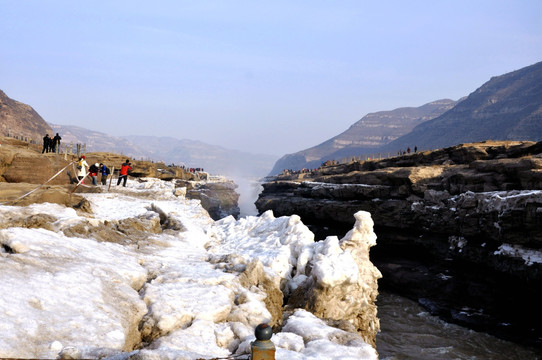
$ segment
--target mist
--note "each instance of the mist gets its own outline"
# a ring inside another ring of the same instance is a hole
[[[240,217],[253,216],[258,215],[258,212],[255,203],[263,187],[262,187],[260,179],[255,177],[247,178],[249,177],[235,176],[233,177],[227,176],[232,180],[238,185],[236,191],[240,196],[238,203],[240,210]]]

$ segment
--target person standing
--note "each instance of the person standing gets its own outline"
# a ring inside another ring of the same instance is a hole
[[[129,170],[132,170],[131,164],[129,161],[129,159],[126,159],[125,163],[122,164],[119,174],[119,177],[117,182],[117,186],[120,185],[121,181],[123,181],[123,187],[126,187],[127,179]]]
[[[107,180],[110,173],[110,171],[102,162],[101,164],[100,162],[99,167],[101,174],[101,183],[102,185],[106,185],[107,184]]]
[[[48,153],[49,151],[51,139],[47,133],[44,138],[43,136],[43,145],[42,154],[44,153]]]
[[[52,152],[55,153],[60,153],[60,142],[61,138],[58,132],[56,134],[52,139]]]
[[[84,179],[87,175],[87,172],[88,164],[85,159],[85,157],[84,155],[80,157],[77,164],[77,175],[79,182],[84,183]]]
[[[99,164],[97,163],[93,164],[89,167],[89,174],[92,180],[92,185],[97,186],[97,175],[99,171]]]

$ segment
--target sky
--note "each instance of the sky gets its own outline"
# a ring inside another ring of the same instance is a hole
[[[49,123],[75,125],[116,136],[129,135],[171,136],[180,139],[197,140],[231,149],[279,156],[312,147],[342,132],[368,113],[424,104],[441,98],[458,99],[471,93],[491,78],[542,61],[542,2],[538,0],[508,1],[501,0],[455,1],[253,1],[142,1],[0,0],[0,88],[11,98],[30,105]]]

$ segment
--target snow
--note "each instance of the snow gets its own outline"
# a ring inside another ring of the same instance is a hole
[[[514,244],[502,244],[494,254],[495,255],[503,255],[513,257],[520,258],[524,260],[525,264],[529,266],[535,263],[542,263],[542,253],[541,251],[525,248],[520,245]]]
[[[25,207],[0,206],[0,224],[10,224],[15,219],[40,214],[52,215],[55,219],[40,228],[5,227],[0,230],[0,342],[0,357],[25,358],[55,358],[61,353],[87,358],[112,357],[122,360],[136,354],[140,358],[196,359],[248,354],[256,324],[270,321],[271,315],[264,302],[266,295],[259,287],[244,288],[238,276],[250,262],[257,258],[263,265],[265,272],[286,292],[291,291],[307,278],[306,265],[314,266],[312,276],[327,286],[357,281],[358,268],[352,256],[340,249],[337,237],[328,237],[324,242],[314,243],[314,236],[297,216],[275,218],[271,212],[238,220],[230,217],[214,222],[196,200],[188,200],[175,191],[174,184],[153,179],[141,183],[133,182],[126,188],[116,187],[110,192],[83,195],[91,202],[92,213],[78,213],[73,209],[54,204],[36,204]],[[273,335],[272,340],[277,348],[276,359],[378,359],[375,350],[363,341],[359,335],[334,328],[307,311],[298,309],[287,319],[281,332]],[[144,236],[123,233],[118,222],[131,219],[164,225],[164,230],[158,233],[146,232]],[[70,229],[83,226],[87,235],[75,235]],[[121,235],[128,239],[126,243],[113,240]],[[137,337],[139,328],[143,338]]]
[[[316,243],[316,249],[319,250],[315,258],[315,264],[313,269],[313,273],[316,277],[317,283],[330,287],[345,283],[355,284],[358,280],[358,266],[355,260],[349,252],[345,252],[340,248],[337,236],[329,236],[322,242]]]

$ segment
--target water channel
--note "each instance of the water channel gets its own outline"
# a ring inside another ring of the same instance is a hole
[[[478,332],[456,325],[447,323],[434,316],[432,316],[416,302],[390,293],[381,291],[377,301],[381,330],[377,337],[377,349],[380,360],[457,360],[542,360],[542,349],[531,348],[497,338],[487,334]]]

